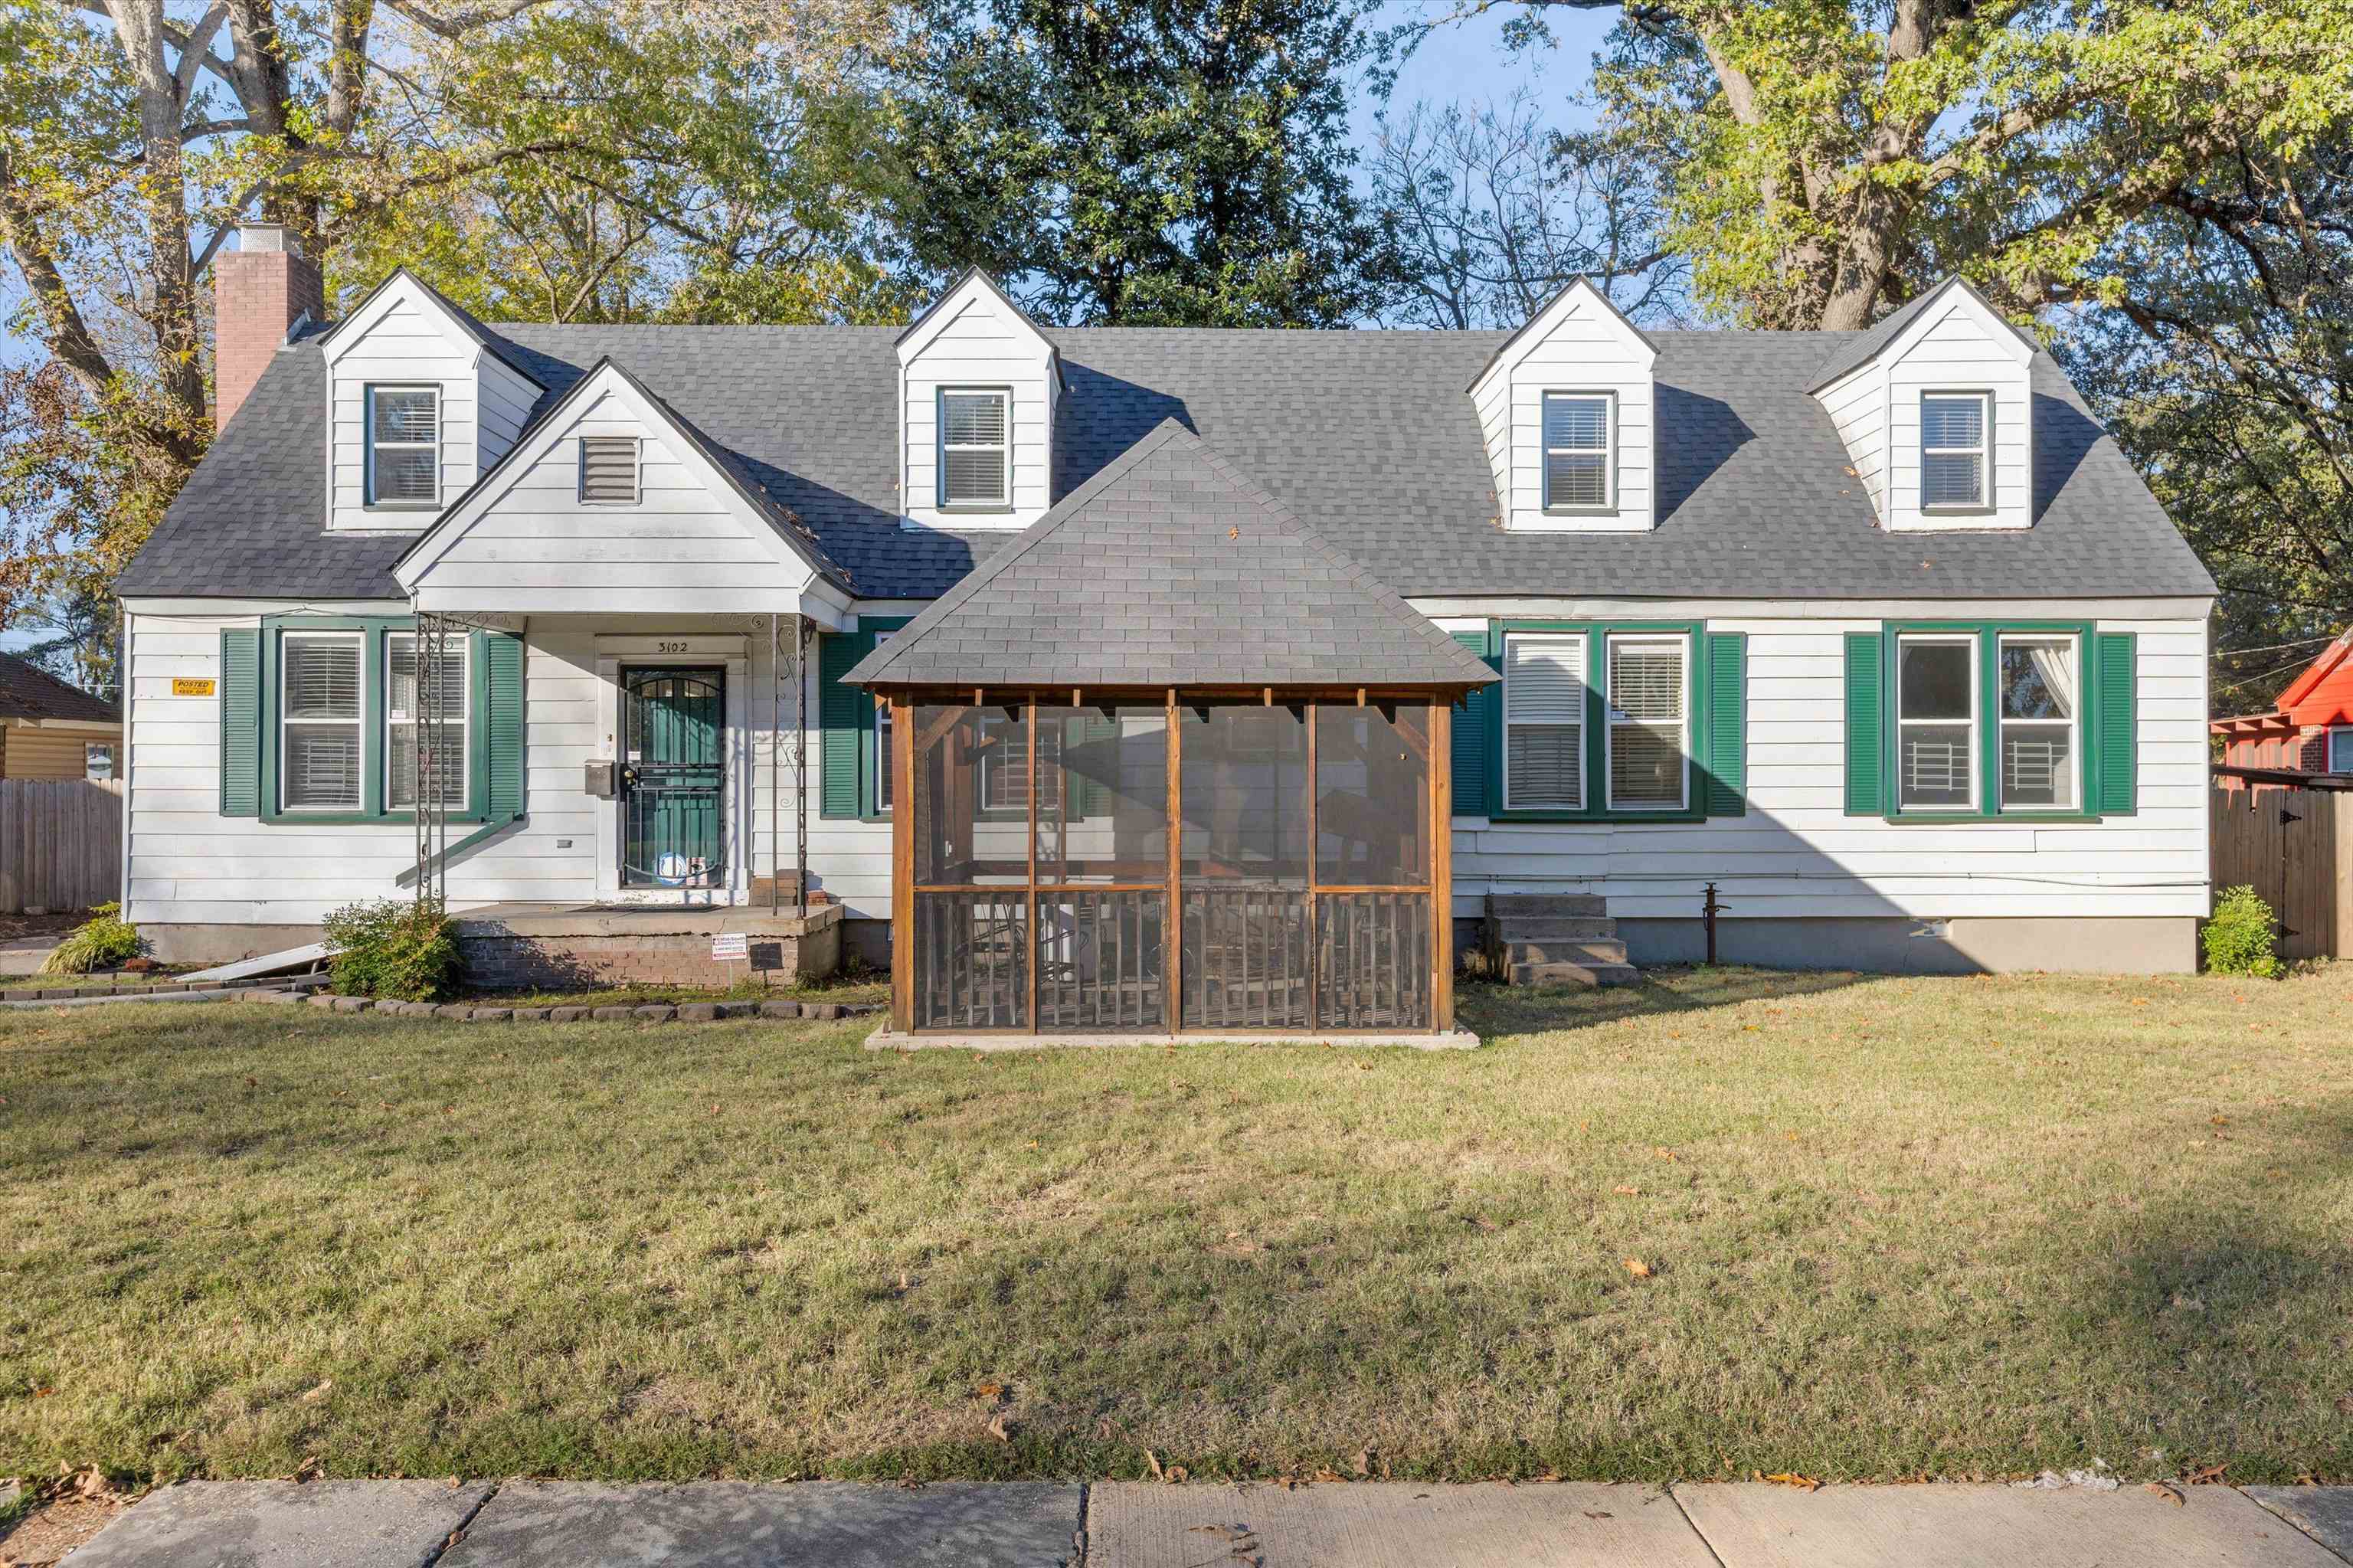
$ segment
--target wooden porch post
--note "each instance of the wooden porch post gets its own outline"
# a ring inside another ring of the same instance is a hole
[[[1454,1023],[1451,921],[1451,702],[1442,697],[1430,704],[1428,774],[1430,780],[1430,880],[1432,906],[1432,1023],[1436,1033],[1451,1032]]]
[[[889,695],[892,718],[892,1019],[894,1032],[911,1033],[913,1028],[916,925],[914,885],[914,801],[913,705],[903,695]]]

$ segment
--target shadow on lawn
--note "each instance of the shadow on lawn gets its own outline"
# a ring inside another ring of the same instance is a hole
[[[1630,1018],[1690,1014],[1755,1001],[1810,996],[1889,978],[1840,970],[1781,970],[1725,966],[1648,969],[1635,984],[1600,987],[1527,987],[1458,979],[1456,1012],[1461,1022],[1488,1042],[1505,1035],[1539,1034],[1610,1023]]]

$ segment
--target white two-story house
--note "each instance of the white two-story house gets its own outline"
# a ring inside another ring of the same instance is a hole
[[[1254,998],[1269,1026],[1333,1027],[1358,937],[1412,948],[1418,991],[1379,1002],[1382,1018],[1435,1020],[1451,949],[1474,943],[1495,900],[1550,896],[1591,926],[1552,933],[1561,962],[1600,969],[1698,957],[1710,885],[1725,960],[1878,969],[2189,969],[2208,898],[2204,736],[2210,578],[2050,356],[1959,281],[1931,290],[1865,333],[1641,332],[1579,283],[1516,333],[1048,329],[976,273],[906,328],[485,325],[405,271],[327,322],[307,262],[257,230],[221,260],[219,437],[119,588],[128,613],[126,909],[165,954],[229,957],[306,941],[332,907],[427,884],[459,911],[759,910],[811,895],[871,961],[898,951],[903,1026],[1049,1028],[1106,975],[1134,1028],[1233,1027],[1197,990]],[[1236,927],[1214,911],[1248,892],[1258,912]]]

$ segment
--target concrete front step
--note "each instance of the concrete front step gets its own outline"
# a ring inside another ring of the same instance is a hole
[[[1626,966],[1630,960],[1623,942],[1612,937],[1568,939],[1519,940],[1507,931],[1504,946],[1507,960],[1514,966],[1564,961],[1588,965]]]
[[[1489,913],[1499,919],[1543,916],[1577,916],[1599,917],[1606,915],[1606,899],[1599,895],[1503,895],[1490,894],[1487,901]]]
[[[1499,917],[1493,922],[1500,937],[1504,941],[1527,940],[1584,940],[1613,938],[1617,933],[1617,921],[1606,916],[1518,916]]]
[[[1525,986],[1557,985],[1619,985],[1640,983],[1640,972],[1628,964],[1583,964],[1567,961],[1549,961],[1538,964],[1514,964],[1510,970],[1513,984]]]

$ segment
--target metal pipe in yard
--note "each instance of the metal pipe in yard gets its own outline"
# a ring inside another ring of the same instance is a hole
[[[1712,968],[1717,964],[1717,915],[1727,906],[1717,900],[1717,883],[1711,881],[1704,885],[1703,913],[1705,941],[1705,963]]]

